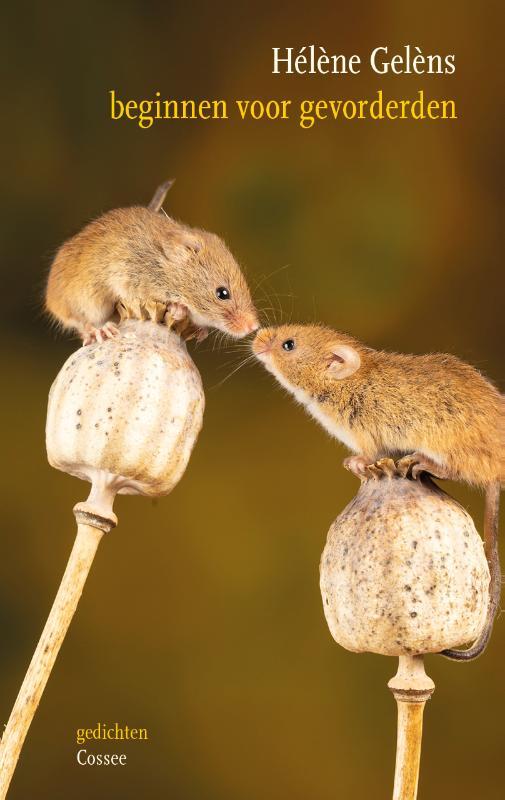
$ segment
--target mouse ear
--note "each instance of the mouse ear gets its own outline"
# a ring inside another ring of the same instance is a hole
[[[328,374],[332,377],[338,379],[343,379],[353,374],[359,369],[361,362],[359,353],[353,348],[347,345],[339,345],[332,348],[332,352],[331,361],[327,369]]]
[[[197,237],[192,235],[189,233],[184,233],[182,237],[181,242],[185,248],[196,254],[202,249],[202,243]]]

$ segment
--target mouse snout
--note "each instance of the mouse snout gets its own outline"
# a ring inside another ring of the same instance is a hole
[[[231,331],[238,336],[245,336],[253,332],[258,329],[259,325],[258,319],[254,313],[249,311],[247,312],[237,312],[230,314],[228,325]]]
[[[256,335],[252,343],[252,349],[255,354],[259,356],[268,354],[270,352],[275,341],[275,333],[269,329],[260,329]]]

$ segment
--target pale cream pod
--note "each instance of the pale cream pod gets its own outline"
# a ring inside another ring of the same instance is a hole
[[[155,496],[168,494],[182,477],[202,425],[204,406],[204,395],[200,376],[181,337],[165,326],[154,322],[128,320],[121,324],[119,337],[81,348],[70,356],[53,383],[49,397],[46,432],[48,460],[55,467],[92,483],[88,500],[77,504],[74,511],[78,525],[77,537],[53,606],[4,732],[0,746],[0,799],[5,797],[26,735],[80,597],[100,539],[118,523],[111,505],[117,492]]]
[[[204,401],[201,379],[181,337],[165,326],[151,322],[129,320],[122,323],[120,336],[104,343],[81,348],[68,359],[50,388],[45,440],[50,465],[88,481],[112,482],[118,494],[167,495],[181,478],[202,425]]]
[[[345,648],[354,652],[369,652],[399,657],[399,671],[389,684],[398,702],[398,734],[394,800],[414,800],[417,790],[424,704],[434,690],[433,681],[425,674],[422,655],[460,646],[477,639],[486,622],[489,599],[490,574],[483,543],[469,514],[452,498],[436,486],[427,476],[414,480],[404,475],[391,460],[385,459],[369,470],[356,496],[330,527],[320,566],[320,584],[325,616],[333,638]]]

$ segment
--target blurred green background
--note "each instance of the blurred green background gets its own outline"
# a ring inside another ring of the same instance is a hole
[[[78,343],[52,332],[40,309],[44,279],[56,247],[88,220],[109,208],[147,201],[162,178],[178,179],[165,206],[175,217],[222,234],[245,267],[260,306],[284,309],[282,319],[325,321],[377,346],[411,352],[450,351],[477,365],[504,387],[503,338],[503,91],[501,3],[443,3],[156,3],[125,1],[121,3],[18,3],[5,7],[0,46],[7,67],[3,86],[2,299],[2,557],[0,561],[0,715],[5,723],[60,579],[74,536],[73,504],[87,495],[87,486],[48,467],[43,443],[47,391],[62,362]],[[14,800],[29,798],[227,800],[335,800],[339,798],[387,798],[391,794],[395,745],[395,704],[385,685],[397,668],[394,659],[347,653],[332,641],[324,621],[318,587],[318,561],[330,523],[357,490],[356,481],[339,466],[346,453],[294,405],[259,366],[246,367],[219,386],[244,355],[233,347],[214,351],[211,340],[191,349],[207,389],[205,425],[184,479],[171,496],[156,503],[140,498],[120,498],[115,506],[121,523],[102,543],[78,611],[30,731],[9,796]],[[438,688],[426,712],[420,797],[502,798],[504,793],[505,625],[499,617],[488,653],[477,662],[462,666],[431,656],[426,665]],[[458,100],[458,122],[325,122],[305,132],[293,122],[158,122],[149,130],[108,119],[108,89],[124,97],[235,98],[367,97],[380,88],[395,98],[410,97],[421,87],[430,96]],[[365,58],[374,46],[420,45],[425,53],[456,53],[455,76],[377,76],[365,66],[360,77],[272,76],[272,47],[312,44]],[[87,768],[76,765],[75,729],[99,722],[148,727],[150,742],[129,744],[127,768]],[[481,523],[482,497],[454,486],[454,491]]]

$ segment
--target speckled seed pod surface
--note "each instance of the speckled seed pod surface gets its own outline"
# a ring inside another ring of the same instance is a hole
[[[468,513],[453,499],[438,488],[427,477],[420,480],[384,474],[364,480],[357,495],[331,526],[321,561],[321,589],[325,614],[332,635],[339,644],[351,651],[376,653],[394,656],[435,652],[475,641],[484,624],[488,602],[489,570],[481,539]]]
[[[200,375],[180,337],[165,326],[151,322],[130,320],[122,323],[117,338],[81,348],[69,357],[56,378],[50,391],[46,431],[48,459],[52,466],[87,480],[94,481],[98,472],[119,476],[119,493],[137,493],[155,496],[169,493],[183,474],[202,424],[204,405],[204,397]]]

